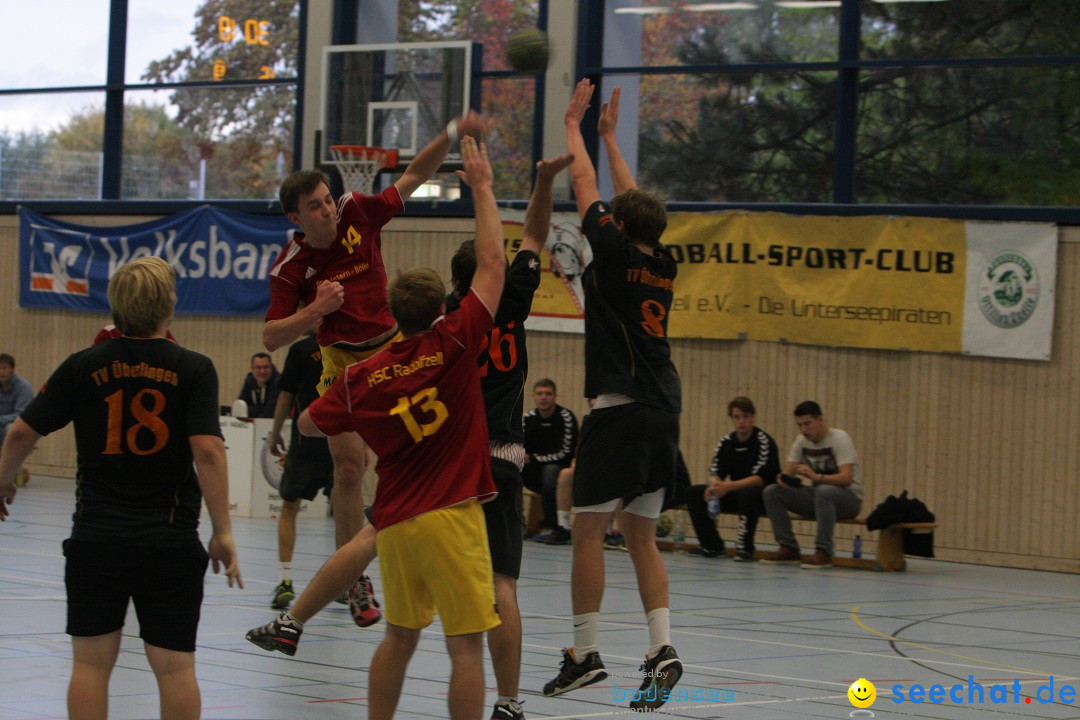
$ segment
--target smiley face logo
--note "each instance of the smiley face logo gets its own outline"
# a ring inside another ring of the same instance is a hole
[[[857,708],[868,708],[876,701],[876,689],[874,685],[864,678],[861,678],[850,685],[848,692],[848,698],[852,705]]]

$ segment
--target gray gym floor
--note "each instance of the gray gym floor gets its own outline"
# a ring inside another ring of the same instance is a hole
[[[1080,576],[909,559],[907,573],[887,574],[841,568],[816,571],[666,555],[670,575],[672,637],[686,670],[679,687],[700,692],[660,708],[668,716],[688,718],[844,718],[853,712],[846,690],[856,678],[875,683],[879,697],[870,709],[877,717],[957,718],[998,717],[1080,718]],[[296,658],[262,651],[243,639],[244,631],[273,617],[267,603],[278,576],[274,521],[233,519],[247,589],[230,591],[221,577],[208,575],[197,657],[204,718],[279,720],[298,718],[326,720],[365,718],[368,663],[382,635],[382,624],[363,630],[354,627],[345,606],[330,606],[306,626]],[[64,630],[65,603],[60,542],[69,532],[73,482],[35,476],[12,505],[13,516],[0,527],[0,598],[7,623],[0,637],[0,719],[39,720],[64,717],[71,648]],[[606,718],[629,714],[626,701],[614,701],[615,693],[634,688],[648,637],[628,555],[607,551],[607,584],[599,646],[611,677],[599,684],[548,700],[539,690],[557,671],[562,647],[572,642],[569,581],[570,547],[547,547],[527,540],[519,592],[524,626],[522,693],[528,718]],[[444,718],[449,664],[438,622],[427,631],[409,669],[397,718]],[[131,614],[111,689],[111,719],[157,718],[157,694]],[[301,589],[333,547],[331,519],[301,518],[293,580]],[[913,685],[929,690],[942,685],[938,702],[908,700]],[[984,702],[969,702],[969,676],[983,688]],[[494,702],[494,679],[488,667],[488,694]],[[894,703],[894,685],[901,688],[905,702]],[[1052,677],[1054,703],[1040,703],[1047,698]],[[372,571],[377,593],[380,589],[377,566]]]

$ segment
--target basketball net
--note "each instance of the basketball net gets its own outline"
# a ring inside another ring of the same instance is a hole
[[[375,176],[384,168],[396,162],[396,158],[392,159],[396,152],[385,148],[349,145],[336,145],[328,147],[333,160],[331,164],[335,165],[342,179],[345,191],[372,194]]]

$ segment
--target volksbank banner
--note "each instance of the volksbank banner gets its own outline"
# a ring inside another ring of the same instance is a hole
[[[772,213],[671,213],[664,239],[680,265],[668,329],[672,337],[731,339],[739,338],[832,346],[950,352],[988,356],[1046,360],[1050,358],[1056,272],[1057,228],[1051,224],[974,222],[924,218],[795,216]],[[582,332],[580,271],[590,259],[586,242],[581,238],[576,215],[556,213],[542,262],[544,273],[527,328]],[[511,254],[521,236],[522,212],[504,211],[504,231]]]
[[[127,226],[95,227],[75,225],[47,218],[24,208],[20,208],[20,306],[57,308],[103,313],[108,313],[107,287],[110,276],[124,263],[143,256],[160,256],[175,269],[178,280],[177,313],[223,315],[263,315],[269,303],[267,274],[294,227],[285,217],[268,217],[232,212],[206,206],[156,221]]]

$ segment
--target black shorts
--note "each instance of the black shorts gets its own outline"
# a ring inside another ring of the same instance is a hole
[[[67,592],[67,635],[89,637],[112,633],[123,628],[129,599],[134,603],[140,627],[140,637],[148,644],[174,651],[194,652],[203,594],[204,580],[209,558],[201,543],[197,540],[180,547],[152,548],[105,544],[69,539],[63,542],[63,551],[66,558],[65,581]]]
[[[622,499],[626,505],[636,497],[663,489],[671,496],[675,485],[679,434],[679,415],[638,403],[630,403],[592,411],[583,419],[573,486],[573,506],[586,507]]]
[[[522,555],[524,523],[521,474],[513,463],[499,458],[491,457],[491,464],[493,479],[498,492],[497,497],[481,506],[484,510],[493,571],[515,578],[519,578]]]
[[[279,488],[279,494],[283,501],[295,502],[302,498],[306,500],[313,500],[319,491],[332,488],[333,484],[333,461],[325,438],[297,436],[291,440]]]

